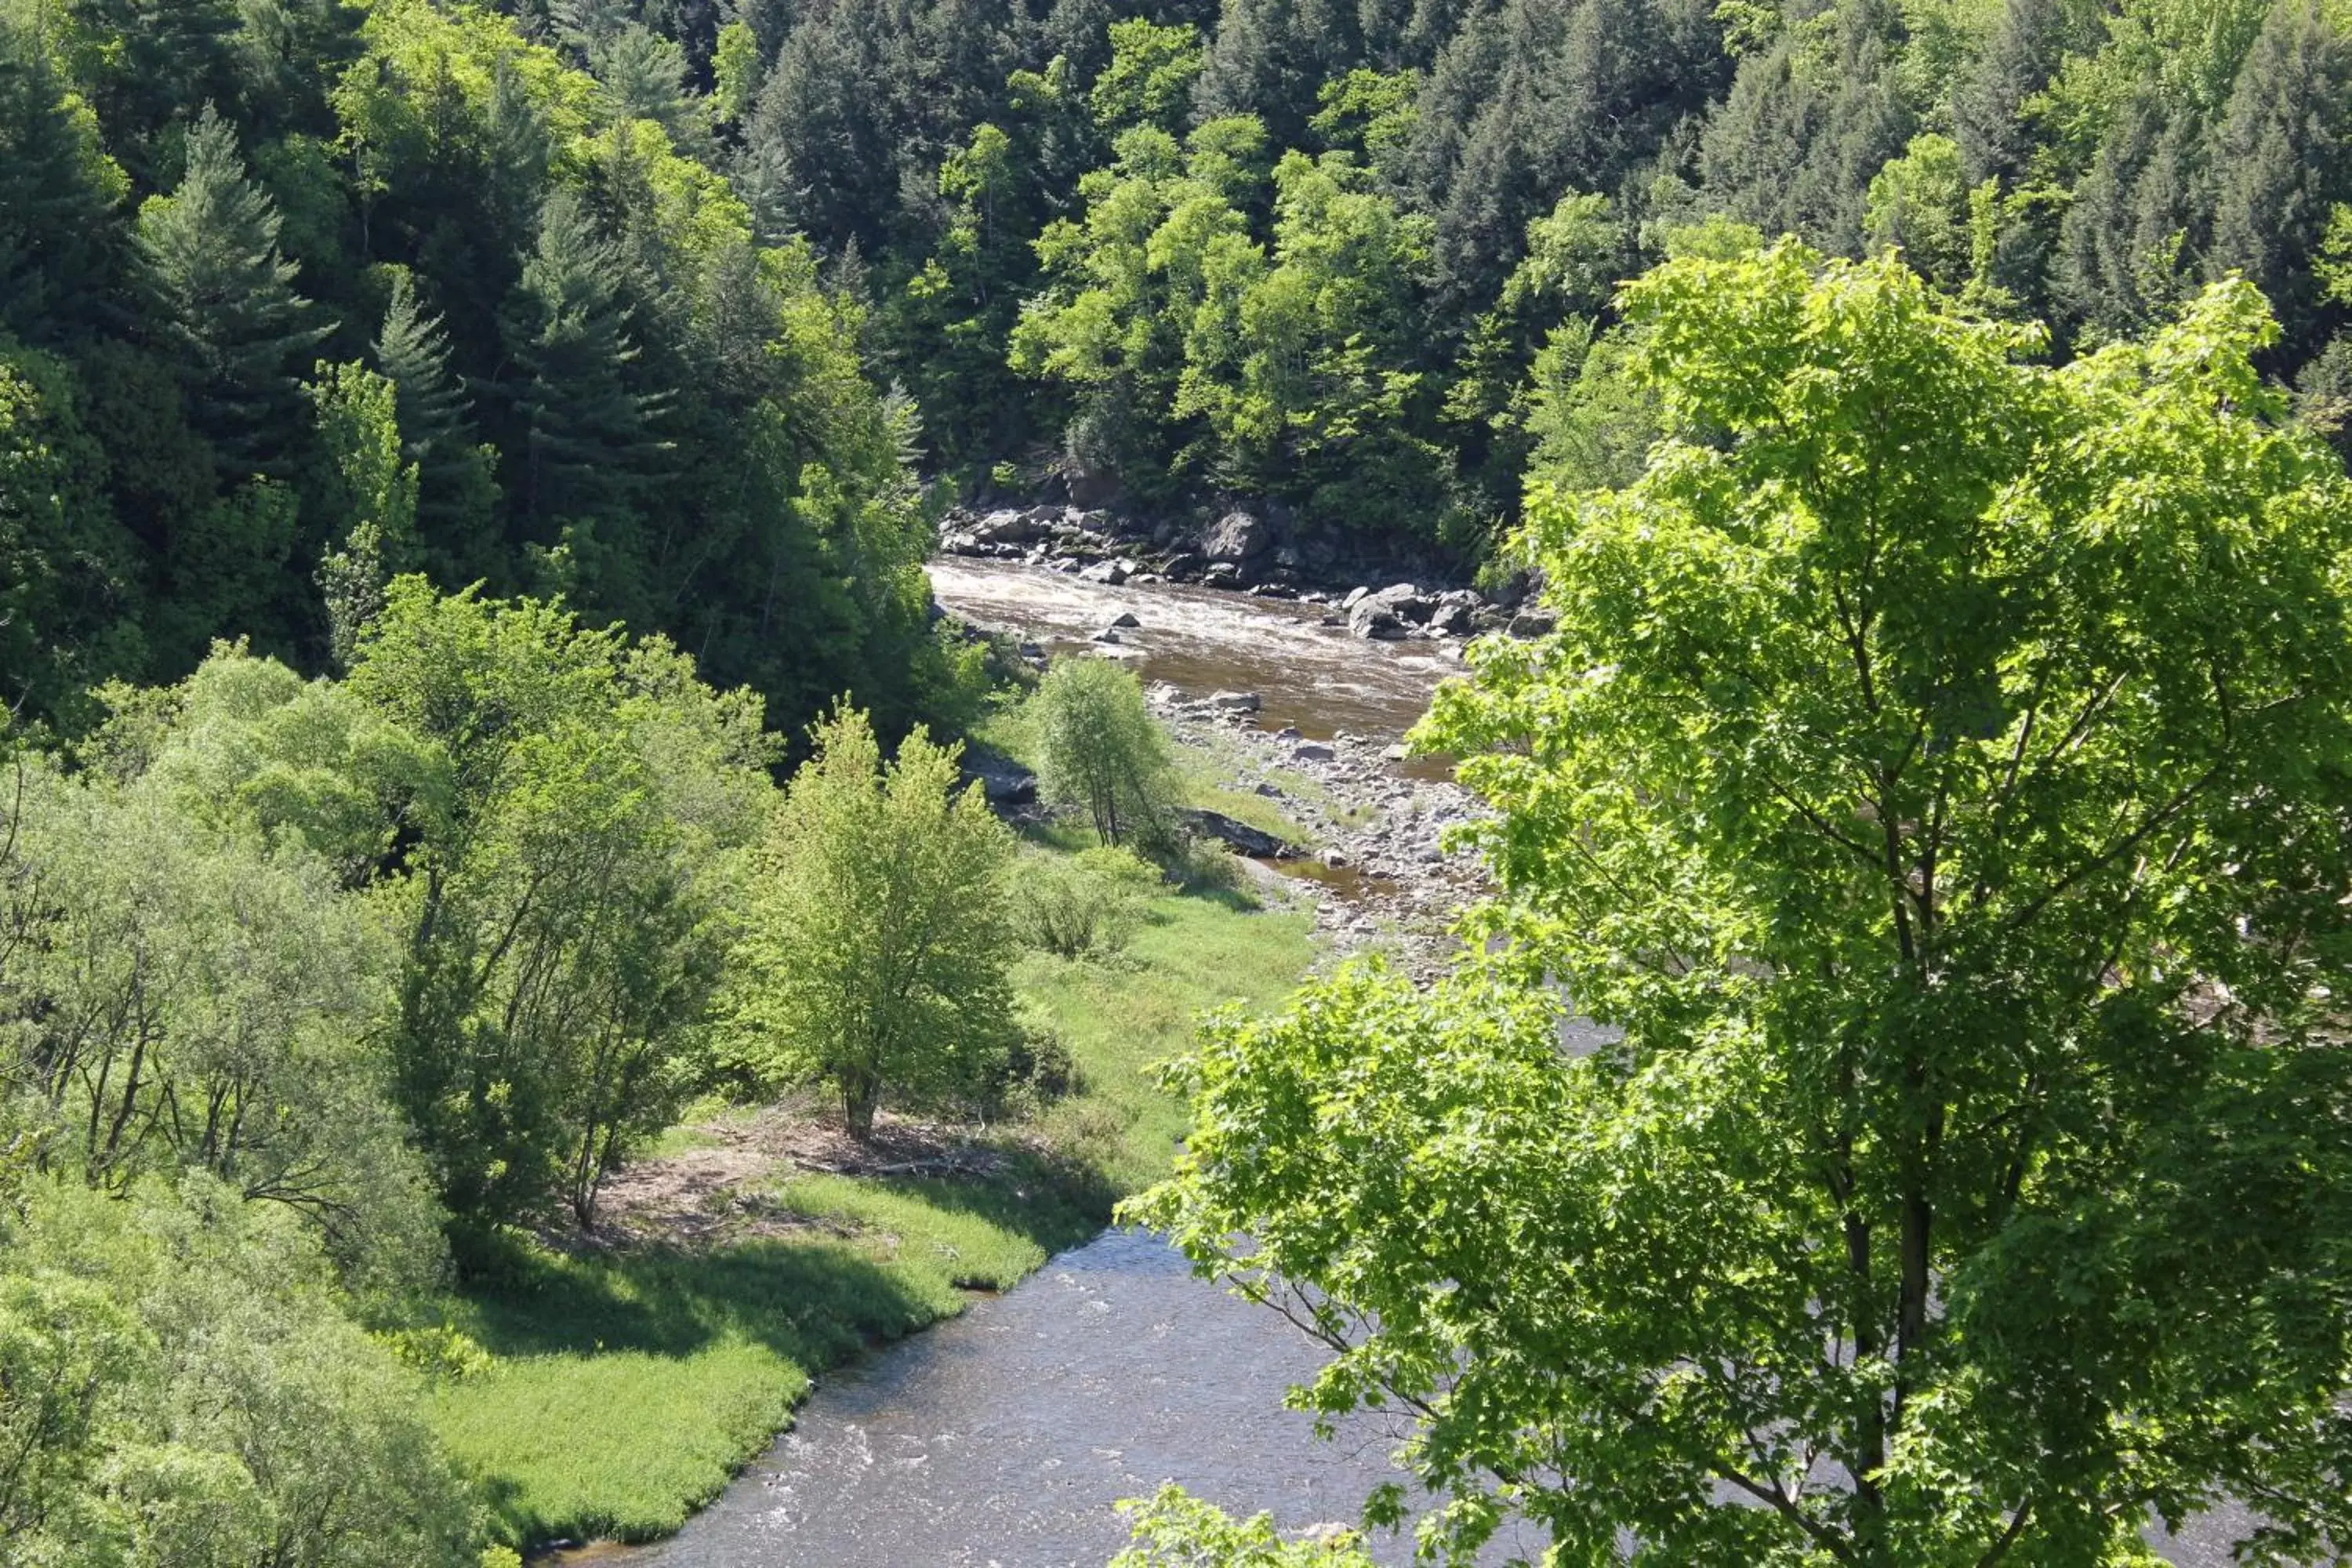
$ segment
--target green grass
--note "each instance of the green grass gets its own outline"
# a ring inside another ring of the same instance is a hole
[[[814,1373],[964,1310],[967,1289],[1002,1289],[1098,1228],[1101,1210],[1073,1200],[1033,1158],[990,1183],[800,1176],[771,1194],[777,1208],[812,1222],[806,1234],[740,1242],[702,1252],[658,1252],[587,1259],[519,1247],[495,1279],[454,1306],[454,1322],[491,1353],[488,1370],[441,1384],[435,1396],[436,1425],[451,1456],[481,1479],[501,1538],[518,1546],[561,1538],[643,1541],[673,1531],[783,1426]]]
[[[520,1546],[564,1538],[641,1541],[672,1532],[782,1427],[814,1373],[963,1310],[971,1289],[1004,1289],[1104,1224],[1110,1202],[1163,1173],[1183,1129],[1183,1111],[1151,1082],[1149,1068],[1186,1048],[1196,1013],[1226,1003],[1269,1007],[1290,991],[1311,960],[1307,919],[1293,913],[1254,913],[1231,894],[1163,895],[1125,952],[1111,963],[1024,957],[1014,981],[1031,1014],[1061,1032],[1079,1071],[1079,1091],[1048,1108],[1032,1129],[1045,1150],[1008,1143],[1005,1169],[987,1180],[794,1175],[759,1195],[804,1228],[709,1249],[574,1258],[520,1242],[500,1268],[448,1305],[450,1321],[489,1352],[488,1369],[441,1383],[434,1397],[435,1424],[453,1458],[479,1478],[500,1538]],[[672,1151],[709,1142],[688,1130],[663,1142]]]
[[[1185,1109],[1157,1088],[1150,1069],[1187,1048],[1193,1018],[1204,1009],[1234,1003],[1253,1010],[1269,1008],[1290,993],[1311,963],[1310,920],[1301,912],[1244,913],[1230,894],[1171,895],[1154,900],[1150,918],[1116,963],[1065,960],[1039,952],[1025,956],[1015,968],[1015,987],[1034,1015],[1061,1034],[1080,1070],[1084,1091],[1047,1109],[1040,1130],[1065,1156],[1097,1171],[1120,1194],[1136,1190],[1164,1173],[1185,1127]]]

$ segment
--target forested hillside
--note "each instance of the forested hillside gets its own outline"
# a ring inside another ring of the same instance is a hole
[[[920,404],[932,460],[969,479],[1028,491],[1053,479],[1150,507],[1220,492],[1286,503],[1324,525],[1441,536],[1475,552],[1512,517],[1531,460],[1583,483],[1629,479],[1654,429],[1612,337],[1613,287],[1665,258],[1790,231],[1832,255],[1897,246],[1930,280],[1985,315],[2048,322],[2058,359],[2158,323],[2204,282],[2238,270],[2271,298],[2286,334],[2263,365],[2343,440],[2352,280],[2352,38],[2344,7],[2312,0],[1843,0],[1829,5],[1696,0],[1225,0],[1225,5],[1007,0],[746,1],[738,16],[646,16],[714,64],[726,149],[762,223],[848,258],[875,308],[872,352]]]
[[[859,363],[860,307],[824,283],[816,249],[761,227],[721,171],[730,166],[675,45],[588,16],[563,26],[408,0],[359,6],[331,0],[110,0],[66,5],[9,0],[0,20],[0,702],[71,722],[89,716],[77,694],[103,677],[178,679],[222,636],[321,668],[391,574],[419,569],[445,586],[562,595],[593,621],[667,633],[722,682],[753,684],[791,724],[853,685],[896,727],[925,704],[934,660],[917,564],[929,537],[902,455],[915,430],[910,410],[880,395]]]
[[[1308,522],[1487,551],[1536,466],[1579,483],[1626,480],[1655,428],[1614,326],[1613,288],[1669,254],[1716,254],[1788,229],[1832,255],[1891,246],[1978,313],[2048,322],[2058,359],[2157,323],[2204,280],[2239,270],[2264,289],[2285,329],[2263,365],[2342,444],[2352,386],[2352,30],[2334,0],[1842,0],[1827,6],[1722,0],[565,0],[475,9],[411,0],[6,0],[0,58],[0,662],[11,706],[57,715],[98,678],[178,679],[224,634],[320,668],[366,584],[415,566],[444,586],[562,594],[592,620],[667,633],[721,683],[750,682],[794,721],[847,686],[902,723],[942,678],[909,572],[925,537],[910,467],[1006,493],[1073,492],[1156,511],[1235,497],[1291,507]]]

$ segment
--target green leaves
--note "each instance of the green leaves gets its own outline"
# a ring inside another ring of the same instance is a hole
[[[850,1132],[866,1140],[885,1099],[910,1105],[949,1103],[977,1090],[1014,1038],[1002,880],[1013,855],[1011,833],[990,814],[979,785],[957,789],[959,747],[937,745],[918,727],[887,766],[865,714],[846,709],[814,729],[813,755],[795,774],[761,854],[732,1013],[740,1048],[766,1079],[822,1079],[838,1091]]]
[[[2331,1193],[2352,1175],[2334,1006],[2352,870],[2341,852],[2352,489],[2324,449],[2276,423],[2252,361],[2275,330],[2243,284],[2210,289],[2173,328],[2054,371],[2023,361],[2033,334],[1961,317],[1896,261],[1831,262],[1787,244],[1745,258],[1671,262],[1624,289],[1635,374],[1656,392],[1667,436],[1622,489],[1531,495],[1526,543],[1561,626],[1544,645],[1480,644],[1475,681],[1444,689],[1422,733],[1500,814],[1474,831],[1504,889],[1467,927],[1483,953],[1427,997],[1371,973],[1333,979],[1275,1025],[1217,1029],[1182,1079],[1200,1099],[1189,1163],[1147,1206],[1196,1257],[1306,1310],[1339,1358],[1307,1397],[1320,1409],[1400,1399],[1418,1415],[1410,1462],[1468,1504],[1430,1527],[1444,1551],[1467,1552],[1498,1504],[1541,1522],[1566,1561],[1612,1561],[1622,1529],[1662,1562],[1796,1564],[2086,1561],[2130,1552],[2149,1500],[2170,1517],[2235,1492],[2299,1521],[2294,1552],[2342,1548],[2341,1440],[2325,1414],[2352,1377],[2351,1285]],[[1563,1051],[1559,998],[1612,1031]]]
[[[1176,836],[1175,810],[1181,794],[1167,739],[1146,707],[1139,679],[1131,672],[1104,658],[1080,658],[1055,660],[1029,702],[1035,731],[1040,786],[1048,802],[1085,812],[1103,845],[1134,844],[1149,852],[1169,848]]]

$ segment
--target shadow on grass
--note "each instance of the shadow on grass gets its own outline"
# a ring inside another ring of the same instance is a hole
[[[477,1280],[467,1293],[475,1310],[474,1337],[500,1357],[627,1351],[683,1357],[729,1337],[757,1342],[805,1367],[834,1364],[876,1341],[898,1338],[937,1320],[939,1310],[901,1277],[840,1241],[794,1238],[750,1240],[707,1251],[660,1249],[613,1258],[572,1258],[513,1247],[499,1268]]]
[[[1078,1160],[1055,1157],[1032,1150],[1009,1151],[1004,1171],[985,1180],[914,1176],[875,1180],[872,1184],[911,1196],[936,1209],[977,1218],[1034,1243],[1049,1256],[1092,1239],[1109,1221],[1119,1193],[1102,1173]]]

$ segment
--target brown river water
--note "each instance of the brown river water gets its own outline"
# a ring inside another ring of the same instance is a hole
[[[1360,1416],[1318,1440],[1307,1417],[1281,1407],[1285,1390],[1317,1372],[1321,1351],[1282,1319],[1192,1276],[1171,1248],[1147,1232],[1114,1231],[1056,1258],[1014,1289],[822,1380],[790,1431],[672,1541],[648,1548],[592,1548],[563,1559],[646,1568],[1099,1568],[1127,1540],[1113,1504],[1171,1480],[1233,1511],[1271,1510],[1286,1530],[1353,1519],[1366,1491],[1396,1475],[1386,1462],[1396,1435],[1381,1418]],[[1112,588],[1033,568],[944,559],[930,569],[939,600],[955,614],[1066,650],[1083,646],[1123,609],[1143,622],[1119,646],[1147,677],[1192,691],[1256,690],[1266,728],[1291,724],[1318,739],[1343,730],[1384,740],[1402,733],[1458,661],[1431,643],[1368,644],[1320,625],[1321,608],[1168,585]],[[2179,1568],[2222,1568],[2240,1513],[2209,1516],[2161,1550]],[[1490,1559],[1539,1555],[1541,1541],[1506,1534]],[[1381,1563],[1409,1563],[1411,1542],[1389,1537],[1372,1542]]]
[[[1464,671],[1448,645],[1431,642],[1370,643],[1321,623],[1329,607],[1166,584],[1113,587],[1019,564],[947,557],[929,566],[934,593],[944,608],[979,625],[1017,632],[1055,652],[1087,650],[1130,659],[1144,677],[1202,696],[1220,689],[1255,691],[1261,697],[1260,724],[1269,730],[1294,725],[1308,737],[1323,740],[1340,731],[1393,741],[1420,717],[1439,680]],[[1141,626],[1119,631],[1115,647],[1089,640],[1122,611],[1134,613]]]

